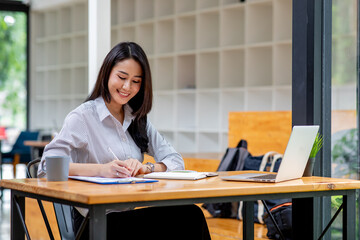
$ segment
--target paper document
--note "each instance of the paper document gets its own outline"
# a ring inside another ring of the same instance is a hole
[[[155,172],[148,174],[144,175],[145,178],[158,179],[169,179],[188,180],[195,180],[213,176],[217,176],[219,174],[212,172],[201,172],[182,170],[184,171],[180,171],[160,172]]]
[[[110,178],[96,177],[76,176],[69,176],[69,178],[76,180],[91,182],[101,184],[121,184],[140,183],[144,183],[157,182],[157,180],[141,178],[132,177],[124,178]]]

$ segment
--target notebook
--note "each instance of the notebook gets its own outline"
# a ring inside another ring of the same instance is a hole
[[[124,184],[139,183],[143,183],[158,182],[157,180],[141,178],[132,177],[124,178],[110,178],[96,177],[76,176],[69,176],[70,179],[84,181],[101,184]]]
[[[302,177],[310,154],[313,144],[319,129],[319,126],[294,126],[285,151],[284,155],[277,174],[257,173],[247,173],[229,176],[220,177],[224,180],[239,181],[268,182],[280,182],[289,180],[293,179],[297,179]]]
[[[212,172],[200,172],[188,170],[180,170],[180,171],[160,172],[155,172],[148,174],[144,175],[145,178],[163,179],[167,179],[186,180],[196,180],[204,178],[213,176],[217,176],[219,174]]]

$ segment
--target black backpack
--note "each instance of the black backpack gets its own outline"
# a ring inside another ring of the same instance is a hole
[[[270,211],[280,230],[283,235],[283,239],[289,240],[292,239],[292,203],[290,202],[286,202],[284,203],[276,206],[270,209]],[[282,239],[273,222],[268,214],[266,213],[264,217],[264,220],[268,230],[267,235],[270,239]]]
[[[245,140],[241,140],[238,144],[236,148],[227,148],[227,149],[221,161],[217,170],[218,171],[238,171],[243,170],[245,164],[245,160],[249,155],[249,153],[247,149],[247,143]]]
[[[277,156],[275,152],[270,152],[260,156],[253,156],[248,152],[247,145],[248,147],[247,141],[242,139],[235,148],[227,148],[227,149],[218,167],[217,171],[230,171],[253,170],[262,170],[278,172],[277,171],[281,162],[281,157]],[[226,218],[233,218],[242,219],[243,212],[242,207],[242,202],[226,202],[222,203],[211,203],[202,205],[213,217]],[[254,207],[254,221],[258,223],[264,224],[264,220],[263,217],[265,213],[265,208],[260,200],[255,202]],[[292,201],[289,199],[276,199],[274,200],[266,200],[266,205],[270,208],[282,203]]]

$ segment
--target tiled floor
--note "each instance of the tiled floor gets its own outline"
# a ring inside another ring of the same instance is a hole
[[[5,189],[3,192],[3,196],[1,200],[0,201],[0,240],[9,240],[10,238],[10,191]],[[13,178],[13,170],[11,165],[3,165],[3,177],[4,179],[8,179]],[[17,167],[17,178],[25,178],[26,174],[25,173],[25,165],[21,164],[20,163]]]
[[[1,202],[0,211],[0,240],[6,240],[10,239],[10,194],[9,190],[4,190],[3,194],[4,194]]]

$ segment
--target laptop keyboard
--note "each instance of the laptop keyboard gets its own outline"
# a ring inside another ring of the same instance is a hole
[[[276,178],[276,174],[268,174],[264,175],[251,177],[249,178],[254,179],[275,179]]]

